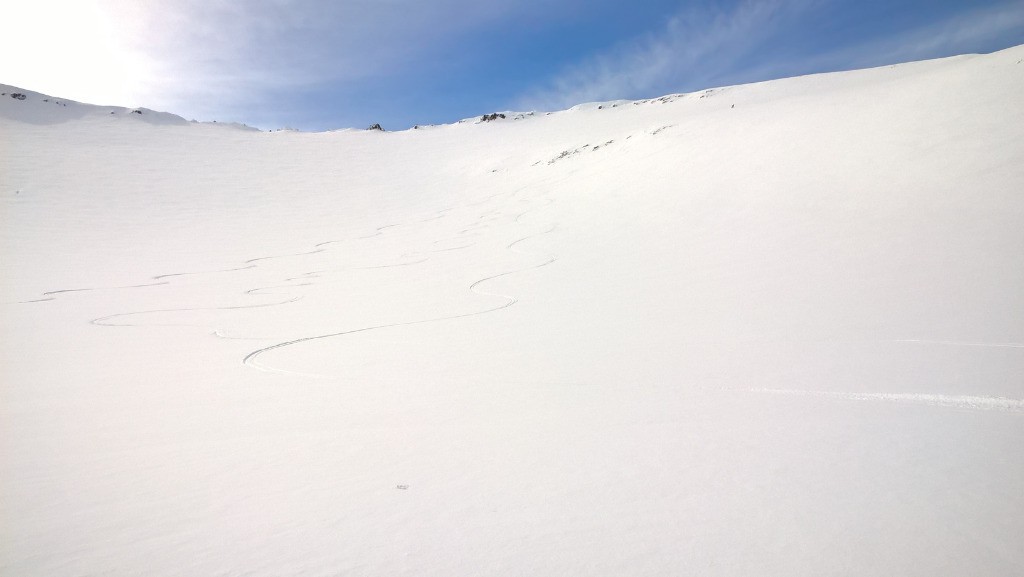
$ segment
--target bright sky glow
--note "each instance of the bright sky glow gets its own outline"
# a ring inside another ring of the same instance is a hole
[[[266,128],[287,126],[319,130],[381,122],[388,128],[447,122],[495,110],[564,108],[585,101],[643,97],[801,74],[871,66],[971,52],[988,52],[1024,43],[1024,0],[653,0],[637,5],[609,0],[523,0],[495,3],[472,0],[251,0],[49,0],[45,2],[7,2],[0,23],[0,82],[91,103],[150,107],[204,120],[240,121]]]

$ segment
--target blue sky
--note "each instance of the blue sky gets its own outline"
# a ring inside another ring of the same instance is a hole
[[[988,52],[1024,43],[1024,0],[654,0],[630,3],[606,0],[521,0],[493,3],[476,0],[54,0],[11,4],[0,28],[0,82],[92,103],[150,107],[202,120],[239,121],[265,128],[289,127],[320,130],[380,123],[393,130],[418,124],[443,123],[498,110],[555,110],[588,101],[645,97],[817,72],[851,69],[972,52]]]

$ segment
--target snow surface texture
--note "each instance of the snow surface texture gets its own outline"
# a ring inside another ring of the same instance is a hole
[[[717,89],[644,101],[589,104],[567,111],[396,132],[264,133],[112,108],[0,97],[0,378],[0,574],[13,576],[144,575],[334,576],[575,575],[1022,575],[1024,565],[1024,47],[1003,52]]]

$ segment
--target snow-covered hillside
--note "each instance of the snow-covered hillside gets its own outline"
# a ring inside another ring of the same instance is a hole
[[[403,131],[254,132],[149,111],[90,106],[1,86],[0,120],[0,575],[167,575],[551,575],[1021,575],[1024,568],[1024,46],[1001,52],[709,90],[645,101],[596,103],[563,110]]]
[[[54,124],[68,122],[75,120],[113,117],[108,120],[115,120],[127,117],[133,121],[157,125],[183,125],[189,123],[184,118],[170,113],[154,111],[146,108],[136,108],[132,109],[118,106],[99,106],[80,103],[69,99],[57,98],[7,85],[0,84],[0,118],[22,123],[41,124]],[[252,130],[256,129],[235,123],[226,123],[227,126]]]

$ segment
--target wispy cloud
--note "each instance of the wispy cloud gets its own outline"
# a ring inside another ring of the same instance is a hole
[[[1024,31],[1024,0],[1012,0],[1006,3],[959,12],[944,19],[907,30],[900,34],[833,51],[820,56],[816,65],[834,68],[858,68],[947,56],[1005,47],[1010,43],[1020,41]]]
[[[799,52],[787,58],[755,59],[726,71],[718,79],[721,84],[745,83],[813,73],[857,69],[978,52],[985,52],[1008,47],[1024,41],[1024,0],[1013,0],[1001,4],[957,11],[938,19],[907,28],[895,34],[864,38],[849,44],[831,46],[823,45],[813,52]]]
[[[820,2],[812,0],[745,0],[727,10],[711,8],[686,8],[672,16],[660,31],[618,46],[566,70],[543,86],[522,96],[518,104],[524,108],[549,109],[561,108],[582,102],[634,97],[701,86],[727,70],[734,69],[743,58],[791,25],[802,13]]]
[[[830,12],[842,4],[833,0],[744,0],[728,9],[687,8],[675,14],[660,31],[617,46],[570,67],[518,98],[513,106],[524,109],[560,109],[583,102],[644,97],[722,85],[757,81],[817,72],[859,68],[1003,48],[1024,40],[1024,0],[1012,0],[974,9],[967,5],[944,14],[941,18],[906,27],[897,32],[872,37],[868,28],[860,30],[854,41],[835,40],[817,31],[820,22],[839,17]]]

